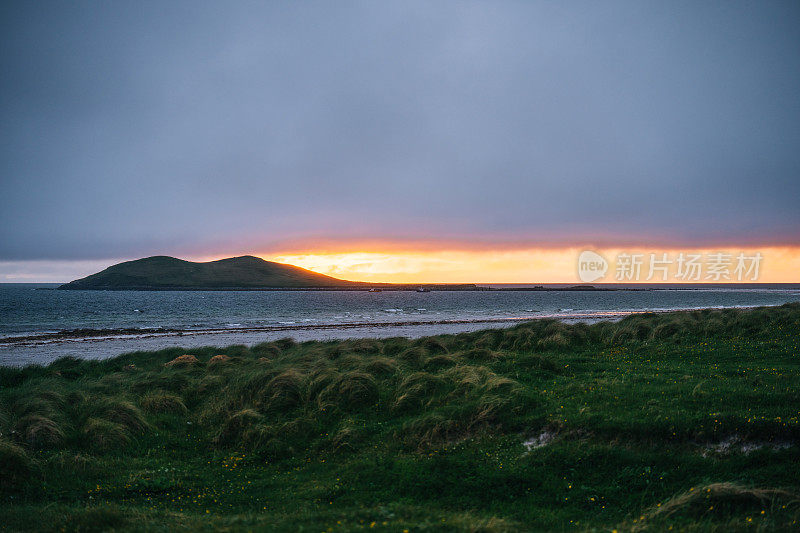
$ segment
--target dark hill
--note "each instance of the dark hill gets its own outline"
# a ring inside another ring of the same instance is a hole
[[[237,257],[208,262],[192,262],[166,256],[155,256],[116,264],[100,272],[63,285],[58,289],[133,290],[207,289],[309,288],[348,288],[365,287],[363,283],[345,281],[290,265],[267,261],[253,256]]]

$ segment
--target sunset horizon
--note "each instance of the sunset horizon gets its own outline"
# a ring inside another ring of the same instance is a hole
[[[0,369],[0,529],[11,531],[154,531],[455,533],[789,531],[800,525],[800,20],[800,1],[474,0],[269,0],[5,0],[0,7]]]
[[[288,264],[349,281],[381,283],[565,284],[578,284],[582,282],[578,274],[578,257],[582,251],[591,250],[608,259],[611,269],[598,283],[688,284],[719,283],[798,283],[796,276],[800,268],[800,246],[738,247],[730,246],[669,248],[572,246],[568,247],[520,248],[513,245],[499,248],[461,247],[437,243],[428,247],[411,248],[400,242],[386,248],[359,247],[353,251],[341,242],[307,250],[294,248],[282,251],[187,255],[160,253],[152,255],[165,255],[191,261],[204,262],[245,255],[252,255],[268,261]],[[114,264],[140,258],[130,257],[82,261],[52,261],[0,262],[0,270],[6,283],[65,283],[103,269]],[[730,255],[728,277],[718,277],[701,272],[698,278],[683,279],[675,277],[676,261],[680,254],[700,256],[705,259],[720,252]],[[620,254],[641,254],[643,270],[637,280],[617,276],[615,258]],[[761,253],[763,257],[756,280],[751,276],[738,279],[734,272],[737,254],[751,255]],[[659,260],[666,254],[672,268],[665,280],[662,272],[650,274],[648,269],[651,253]]]
[[[800,108],[797,97],[800,67],[795,53],[798,35],[787,6],[723,8],[709,4],[687,12],[665,6],[632,7],[622,2],[603,6],[499,6],[489,14],[486,6],[350,7],[335,15],[303,6],[260,7],[255,19],[245,6],[204,5],[190,24],[182,25],[179,4],[164,9],[103,6],[9,8],[4,19],[6,81],[1,88],[8,141],[3,144],[0,223],[0,280],[62,281],[113,262],[160,254],[197,259],[248,253],[300,261],[309,268],[378,280],[514,282],[569,282],[575,275],[566,250],[723,251],[766,250],[763,275],[770,281],[799,281],[800,199]],[[559,270],[536,259],[551,256]]]

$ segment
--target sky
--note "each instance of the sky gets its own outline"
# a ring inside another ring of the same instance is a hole
[[[0,4],[0,281],[68,281],[122,260],[165,254],[199,261],[249,253],[352,279],[406,281],[550,282],[574,280],[576,254],[587,248],[612,256],[622,250],[663,251],[764,250],[764,281],[800,281],[800,5],[796,2],[242,2],[14,2]]]

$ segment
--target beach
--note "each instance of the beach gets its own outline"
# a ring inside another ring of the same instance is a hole
[[[528,320],[553,318],[567,322],[617,320],[634,313],[715,308],[742,308],[800,301],[800,284],[701,286],[638,286],[606,291],[575,292],[558,290],[534,292],[523,290],[532,286],[496,286],[507,290],[495,292],[456,291],[420,293],[412,291],[399,292],[285,291],[252,292],[226,291],[55,291],[52,284],[0,284],[0,365],[44,364],[63,356],[101,359],[132,351],[143,351],[179,346],[192,347],[240,344],[251,345],[284,337],[299,341],[398,336],[414,338],[439,334],[465,332],[492,327],[509,327]]]

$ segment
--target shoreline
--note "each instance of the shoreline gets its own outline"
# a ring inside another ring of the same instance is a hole
[[[67,342],[78,342],[92,340],[101,340],[203,335],[214,335],[244,333],[260,333],[320,330],[343,330],[350,329],[469,324],[489,324],[522,322],[536,320],[554,319],[565,321],[587,321],[614,320],[633,315],[642,314],[699,311],[703,310],[738,309],[752,309],[758,307],[776,307],[774,306],[708,306],[665,309],[615,310],[602,310],[582,312],[552,313],[518,316],[431,320],[415,320],[370,322],[366,321],[341,323],[313,324],[287,324],[256,326],[185,329],[167,328],[140,328],[98,329],[86,328],[4,336],[0,338],[0,346],[26,346]]]
[[[526,323],[533,323],[552,319],[564,324],[614,322],[633,316],[649,316],[702,311],[742,310],[760,308],[773,308],[778,306],[731,306],[659,310],[618,311],[602,313],[590,313],[555,316],[551,314],[534,317],[507,317],[491,319],[390,322],[365,322],[345,324],[305,324],[248,328],[193,330],[181,332],[154,332],[134,334],[60,338],[28,342],[0,342],[0,368],[17,368],[33,365],[46,365],[62,357],[99,361],[134,352],[149,352],[172,348],[195,349],[211,346],[248,346],[289,338],[296,342],[319,341],[323,342],[362,339],[375,340],[400,337],[410,339],[504,329]]]
[[[509,328],[442,336],[443,325],[424,338],[345,339],[338,342],[303,342],[277,338],[251,346],[222,344],[131,352],[99,362],[73,356],[2,371],[0,431],[9,465],[3,513],[21,530],[39,522],[73,529],[78,515],[89,525],[111,512],[125,529],[151,529],[157,524],[225,529],[251,523],[254,529],[298,529],[297,507],[310,509],[302,525],[324,530],[334,520],[366,516],[353,530],[385,518],[402,530],[441,521],[438,509],[468,483],[467,505],[484,506],[488,486],[506,507],[492,513],[513,524],[507,531],[565,529],[579,520],[589,528],[627,530],[627,516],[646,517],[658,531],[665,525],[749,523],[753,515],[769,529],[784,530],[796,525],[798,489],[793,467],[800,458],[800,428],[793,402],[798,383],[796,359],[800,303],[754,309],[640,314],[618,322],[570,325],[560,321],[532,321]],[[665,501],[683,502],[685,514],[657,521]],[[545,525],[538,521],[557,500],[569,507]],[[410,514],[388,517],[381,509],[407,507],[409,497],[420,509]],[[633,510],[609,515],[603,504],[625,499]],[[719,510],[696,519],[698,503]],[[533,491],[528,480],[551,479]],[[535,509],[534,519],[518,510],[523,506]],[[59,494],[59,507],[52,508],[53,494]]]

